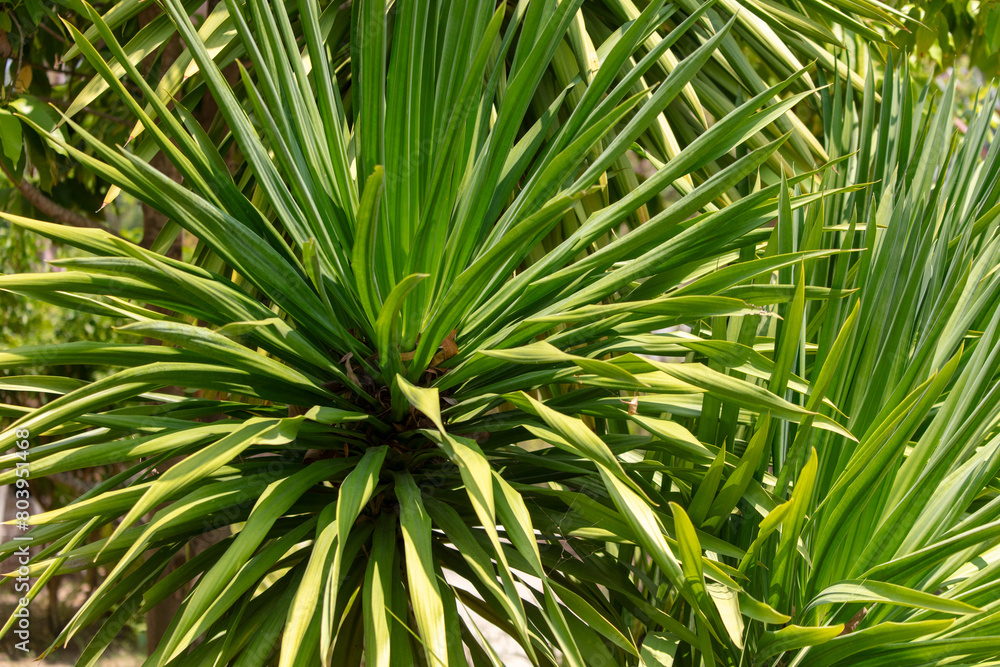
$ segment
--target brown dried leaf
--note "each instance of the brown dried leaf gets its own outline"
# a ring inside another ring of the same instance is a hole
[[[16,94],[21,94],[27,91],[31,84],[33,76],[33,71],[30,65],[24,65],[19,72],[14,83],[14,90]]]
[[[868,613],[867,607],[863,607],[860,611],[855,614],[845,625],[843,631],[837,636],[841,636],[849,634],[853,632]]]
[[[431,363],[431,367],[435,367],[458,354],[459,349],[454,339],[458,331],[453,329],[444,340],[439,347],[440,351],[434,356]]]
[[[346,373],[349,379],[356,385],[360,386],[360,381],[358,377],[354,372],[350,361],[353,356],[353,353],[348,353],[341,358],[340,362],[346,366]]]

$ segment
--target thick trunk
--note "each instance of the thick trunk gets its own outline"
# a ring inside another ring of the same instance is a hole
[[[145,248],[149,249],[168,221],[168,217],[147,204],[143,203],[143,233],[140,245]],[[150,161],[150,165],[176,181],[181,179],[175,167],[162,154],[158,154]],[[183,239],[183,231],[175,239],[165,254],[169,257],[176,259],[181,259]]]

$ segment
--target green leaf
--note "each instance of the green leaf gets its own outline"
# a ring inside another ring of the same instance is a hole
[[[674,658],[679,645],[679,640],[668,632],[649,632],[644,638],[642,643],[641,654],[642,663],[644,667],[671,667],[674,663]]]
[[[420,492],[409,472],[396,475],[396,486],[400,504],[399,524],[403,539],[408,587],[414,607],[413,611],[422,642],[423,649],[429,664],[448,664],[448,641],[444,618],[444,609],[435,571],[432,546],[431,523],[420,496]]]
[[[769,415],[765,415],[758,425],[744,453],[735,469],[727,478],[711,504],[708,514],[708,519],[703,522],[703,527],[708,530],[717,529],[736,507],[738,502],[742,499],[755,473],[760,467],[761,461],[770,433],[770,420]]]
[[[358,209],[357,224],[354,246],[352,250],[352,265],[360,302],[364,308],[370,322],[374,324],[383,309],[381,305],[382,301],[379,294],[377,277],[373,267],[375,244],[378,235],[379,205],[382,197],[383,177],[384,171],[382,166],[375,166],[364,187]]]
[[[904,623],[885,622],[873,627],[861,629],[810,649],[807,653],[800,654],[807,656],[810,663],[822,667],[835,664],[859,653],[864,654],[886,644],[910,642],[940,634],[955,623],[951,620],[930,620],[926,621],[911,621]]]
[[[952,614],[972,614],[982,610],[963,602],[889,583],[876,581],[844,581],[827,587],[811,600],[802,611],[802,615],[822,605],[829,604],[864,602],[874,602],[926,609]]]
[[[792,490],[792,497],[781,520],[781,535],[774,560],[774,571],[772,575],[768,601],[771,607],[780,608],[783,600],[787,605],[792,594],[795,568],[795,564],[800,555],[797,549],[808,509],[811,505],[812,497],[815,487],[818,464],[818,455],[813,449]]]
[[[794,625],[789,625],[777,631],[763,633],[755,657],[755,664],[765,664],[768,659],[786,652],[809,646],[823,645],[839,635],[845,627],[841,624],[827,627],[805,627]]]
[[[3,154],[5,167],[10,172],[16,171],[15,166],[19,162],[23,147],[21,125],[17,117],[5,109],[0,109],[0,148]]]

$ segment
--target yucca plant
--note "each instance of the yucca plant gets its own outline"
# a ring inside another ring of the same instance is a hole
[[[875,81],[870,72],[862,100],[836,85],[823,93],[830,156],[849,156],[838,173],[828,171],[823,186],[828,191],[852,182],[869,183],[859,191],[833,193],[819,205],[781,214],[768,245],[807,253],[834,246],[848,252],[778,275],[778,283],[796,284],[792,300],[777,310],[784,318],[776,328],[775,368],[787,358],[811,380],[805,407],[834,415],[833,407],[820,405],[827,398],[845,414],[838,418],[860,441],[830,437],[821,430],[758,424],[741,461],[766,459],[775,476],[773,492],[786,501],[761,518],[758,526],[731,526],[728,539],[747,551],[739,569],[750,578],[746,589],[791,618],[783,629],[750,628],[747,644],[759,665],[778,659],[787,665],[994,664],[1000,655],[998,472],[1000,468],[1000,318],[998,150],[993,128],[997,91],[985,95],[962,136],[956,134],[954,78],[941,97],[913,88],[905,67],[896,72],[890,64],[881,87],[881,110],[874,101]],[[732,433],[723,412],[701,413],[698,428],[719,441]],[[735,341],[745,334],[746,322],[729,321],[726,336]],[[708,471],[695,495],[712,494],[718,483]],[[780,526],[780,539],[767,538]]]
[[[108,574],[55,643],[99,627],[79,663],[95,665],[125,621],[194,583],[149,665],[501,665],[481,620],[509,636],[534,665],[853,663],[860,651],[880,650],[901,664],[924,664],[936,649],[972,659],[990,658],[992,569],[967,572],[994,544],[989,444],[996,414],[973,409],[992,393],[996,303],[994,223],[995,168],[977,161],[988,114],[949,163],[950,106],[941,105],[926,137],[906,79],[886,79],[877,136],[872,90],[855,122],[848,89],[824,94],[833,166],[799,174],[772,160],[789,135],[761,141],[810,91],[789,95],[804,71],[744,101],[660,161],[650,129],[721,48],[735,24],[713,25],[706,6],[681,15],[655,1],[596,48],[597,68],[559,73],[552,59],[572,38],[582,2],[398,3],[390,27],[384,2],[321,9],[314,2],[226,4],[244,58],[239,86],[229,86],[214,59],[226,48],[198,36],[180,0],[165,0],[165,10],[225,121],[205,132],[181,103],[168,107],[138,72],[104,20],[90,8],[94,33],[73,33],[78,48],[136,115],[146,138],[132,151],[104,145],[76,125],[87,146],[60,145],[105,180],[168,214],[173,224],[150,251],[104,233],[5,215],[6,220],[94,254],[60,262],[61,272],[0,277],[0,289],[129,321],[120,332],[164,343],[102,344],[77,341],[0,352],[0,367],[92,363],[115,372],[88,385],[38,375],[3,377],[4,385],[58,396],[37,410],[2,406],[13,422],[0,439],[5,448],[33,437],[27,452],[3,455],[2,483],[12,483],[26,457],[32,478],[104,464],[123,469],[68,506],[31,518],[33,596],[53,574],[103,566]],[[166,575],[167,564],[194,539],[221,528],[223,538]],[[199,240],[190,262],[159,255],[181,227]],[[652,67],[682,38],[699,43],[668,75]],[[167,154],[185,179],[178,185],[143,161],[154,150]],[[914,514],[943,483],[959,496],[947,510]],[[646,181],[622,172],[632,147],[657,167]],[[682,196],[664,207],[656,196],[673,184]],[[914,272],[895,289],[898,265]],[[911,655],[898,643],[926,638]],[[860,616],[857,604],[883,603]],[[222,157],[237,153],[235,174]]]
[[[181,106],[168,110],[132,65],[124,68],[159,120],[154,122],[87,39],[74,32],[78,47],[143,123],[146,132],[186,179],[178,186],[132,154],[89,139],[88,151],[65,145],[88,169],[161,210],[200,240],[193,262],[177,262],[106,235],[7,216],[13,222],[94,252],[94,259],[61,261],[62,273],[4,276],[4,289],[136,321],[120,330],[166,344],[102,345],[80,342],[5,352],[4,364],[94,363],[126,369],[83,387],[36,375],[6,382],[62,395],[6,430],[7,446],[23,431],[51,439],[29,454],[33,476],[96,464],[127,463],[129,468],[70,506],[34,518],[36,588],[52,573],[106,565],[109,575],[67,626],[59,642],[99,620],[112,627],[197,577],[198,581],[150,663],[349,664],[461,663],[464,645],[477,663],[497,660],[458,605],[502,626],[536,663],[635,660],[643,636],[668,628],[707,656],[722,636],[722,620],[674,554],[683,547],[685,568],[705,567],[736,590],[733,570],[701,556],[692,526],[680,518],[680,544],[658,482],[628,453],[652,439],[629,435],[630,408],[617,391],[638,381],[668,392],[733,392],[721,376],[704,371],[689,383],[631,354],[624,369],[586,355],[621,322],[637,333],[748,308],[735,298],[644,299],[610,320],[594,306],[630,293],[642,278],[670,279],[670,270],[755,241],[744,236],[776,213],[775,186],[730,211],[688,219],[756,170],[780,146],[780,140],[746,154],[634,233],[615,241],[614,233],[668,184],[739,146],[802,98],[802,94],[762,109],[785,83],[742,105],[626,198],[608,199],[605,173],[703,66],[727,31],[713,35],[649,94],[636,84],[664,50],[703,18],[695,12],[631,68],[626,61],[670,12],[655,2],[609,41],[603,62],[566,116],[554,125],[564,94],[528,129],[521,125],[549,62],[581,7],[576,3],[522,3],[510,17],[488,4],[450,3],[440,15],[421,2],[400,5],[389,50],[385,6],[362,2],[353,7],[348,105],[323,45],[324,22],[314,3],[302,2],[293,21],[281,4],[228,5],[252,71],[242,70],[245,109],[221,74],[178,1],[165,4],[232,133],[214,143]],[[618,553],[603,525],[596,532],[563,523],[579,501],[601,506],[664,571],[644,581],[630,576],[646,557]],[[221,526],[233,526],[231,535],[161,580],[158,575],[191,538]],[[809,413],[743,382],[736,399],[796,420]],[[120,63],[129,62],[105,22],[93,11],[94,28]],[[246,163],[231,175],[220,154],[234,143]],[[100,632],[81,662],[95,661],[114,633]],[[558,224],[571,231],[546,253],[545,239]],[[502,351],[552,333],[533,353]],[[590,571],[573,572],[573,553],[589,554]],[[624,586],[611,601],[602,593],[611,576]],[[443,573],[465,580],[468,591],[456,589]],[[156,393],[168,385],[186,390],[181,396]],[[110,535],[87,542],[105,524]]]

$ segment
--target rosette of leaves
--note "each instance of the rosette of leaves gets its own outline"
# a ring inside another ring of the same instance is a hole
[[[149,251],[98,230],[75,229],[4,213],[6,220],[91,253],[91,257],[59,260],[60,272],[1,276],[0,289],[62,306],[133,321],[118,330],[137,338],[131,345],[69,341],[0,352],[2,368],[84,364],[117,369],[105,379],[84,383],[44,375],[4,379],[52,398],[38,410],[2,406],[12,423],[0,439],[8,449],[30,432],[33,446],[2,456],[4,484],[26,458],[33,478],[112,463],[126,467],[70,504],[31,518],[33,596],[55,574],[101,567],[108,573],[67,625],[57,644],[92,626],[100,629],[79,662],[94,665],[125,621],[191,584],[191,589],[148,665],[501,664],[482,622],[509,636],[534,665],[739,663],[742,649],[732,616],[775,623],[788,618],[746,591],[737,563],[747,552],[704,529],[707,521],[726,522],[741,498],[773,509],[773,490],[745,464],[722,499],[708,506],[691,484],[719,472],[731,453],[681,425],[711,400],[727,406],[730,423],[746,430],[759,419],[807,424],[850,442],[850,430],[803,402],[810,386],[796,375],[768,388],[701,359],[679,364],[648,357],[643,335],[683,326],[704,335],[712,319],[762,313],[734,288],[814,256],[768,244],[774,217],[818,201],[811,172],[784,179],[763,168],[789,135],[760,143],[760,133],[810,93],[786,94],[803,72],[750,98],[694,137],[642,182],[609,186],[627,153],[712,58],[734,23],[714,27],[696,10],[640,54],[672,9],[654,1],[597,47],[598,67],[549,95],[546,71],[571,30],[583,0],[521,2],[511,11],[490,3],[399,3],[389,31],[385,3],[361,2],[322,12],[315,2],[228,4],[229,17],[244,54],[238,84],[229,84],[214,60],[218,45],[200,38],[180,0],[163,5],[224,120],[208,133],[179,101],[168,105],[137,71],[106,22],[87,5],[94,31],[71,30],[76,46],[136,117],[148,142],[168,156],[184,179],[179,184],[148,165],[142,151],[107,145],[70,120],[86,147],[45,134],[93,173],[168,215],[172,222]],[[665,76],[651,70],[667,48],[697,29],[706,39]],[[165,575],[169,562],[199,536],[220,531],[219,541]],[[161,255],[181,228],[199,240],[190,262]],[[328,47],[335,25],[350,30],[348,61]],[[651,207],[660,191],[688,178],[677,202]],[[753,356],[754,373],[768,377],[775,368]]]

